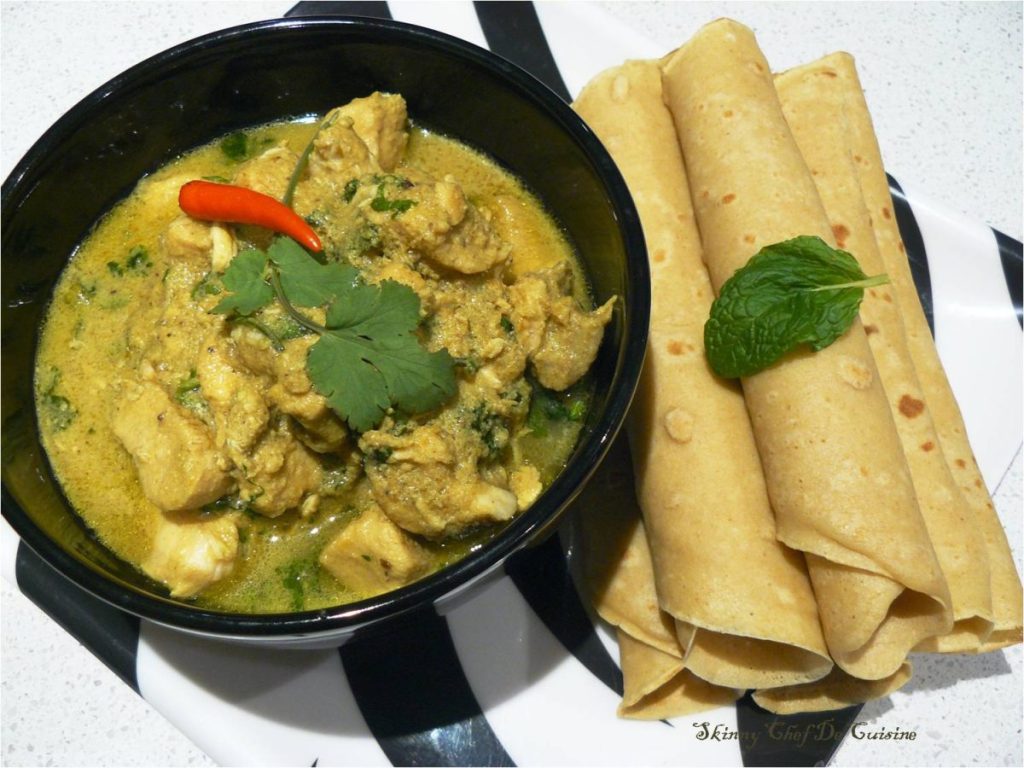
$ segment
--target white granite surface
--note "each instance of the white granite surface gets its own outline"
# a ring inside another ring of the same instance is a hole
[[[684,41],[701,23],[722,15],[734,16],[754,28],[774,68],[783,69],[842,47],[856,55],[890,171],[954,210],[1021,238],[1021,5],[1017,3],[601,3],[605,11],[668,49]],[[0,761],[4,765],[213,765],[209,758],[111,674],[97,660],[4,582],[0,631]],[[191,37],[233,24],[281,15],[290,2],[42,3],[4,1],[0,7],[0,144],[4,177],[42,131],[83,96],[135,62]],[[846,739],[835,765],[1021,765],[1021,647],[1004,652],[974,659],[962,657],[925,658],[918,662],[918,677],[903,691],[864,711],[871,728],[883,724],[918,731],[917,741],[898,743]],[[996,495],[997,508],[1020,523],[1022,462],[1019,453]],[[1019,526],[1013,541],[1019,551]]]

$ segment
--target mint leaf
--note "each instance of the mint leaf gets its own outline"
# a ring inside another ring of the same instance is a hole
[[[222,282],[225,288],[230,294],[221,300],[211,311],[220,314],[227,314],[233,311],[241,315],[249,315],[269,303],[274,297],[273,289],[265,278],[267,255],[254,248],[246,248],[238,253],[222,276]]]
[[[419,413],[433,410],[456,393],[454,362],[446,351],[430,352],[423,347],[415,333],[419,320],[419,299],[409,287],[390,280],[377,285],[354,284],[339,294],[327,311],[327,330],[308,352],[307,369],[314,387],[327,398],[333,409],[356,431],[362,432],[377,427],[390,407],[394,406],[407,413]]]
[[[849,329],[859,310],[864,288],[888,282],[888,276],[867,277],[851,254],[830,247],[818,237],[801,236],[791,240],[765,247],[725,283],[713,305],[703,333],[706,353],[714,372],[725,378],[748,376],[765,369],[790,351],[805,343],[817,351],[830,345]]]

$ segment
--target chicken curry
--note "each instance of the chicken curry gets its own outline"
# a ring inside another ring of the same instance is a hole
[[[43,443],[70,502],[107,547],[179,597],[216,610],[262,613],[321,608],[372,596],[407,584],[465,556],[534,502],[571,454],[589,403],[589,370],[613,310],[614,299],[593,310],[582,274],[566,239],[535,198],[510,174],[463,144],[410,123],[402,96],[376,93],[333,110],[321,122],[279,122],[224,137],[152,173],[100,223],[77,250],[58,284],[42,334],[34,382]],[[315,255],[273,228],[188,216],[178,204],[182,187],[196,178],[256,191],[288,203],[323,243]]]

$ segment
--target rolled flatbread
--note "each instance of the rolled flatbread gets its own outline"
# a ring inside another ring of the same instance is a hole
[[[973,515],[973,519],[985,542],[989,566],[993,629],[976,651],[985,652],[1022,642],[1022,587],[1009,544],[970,447],[965,424],[940,360],[915,288],[906,253],[893,212],[894,208],[879,148],[866,102],[852,57],[840,55],[832,63],[845,97],[845,112],[855,166],[881,255],[901,310],[910,355],[935,424],[941,449]],[[936,640],[934,650],[941,650],[941,643]],[[926,642],[920,648],[929,650],[930,644]]]
[[[952,624],[949,594],[920,512],[908,468],[863,327],[856,320],[850,330],[832,345],[816,353],[801,349],[742,383],[781,542],[805,552],[828,648],[837,664],[852,676],[875,681],[897,673],[909,650],[928,637],[948,632]],[[707,265],[716,291],[762,247],[802,235],[816,235],[834,246],[834,237],[812,179],[782,113],[768,65],[749,28],[727,19],[708,24],[663,63],[666,97],[676,125]]]
[[[652,304],[649,343],[640,386],[627,424],[635,469],[637,495],[651,548],[659,605],[676,620],[680,639],[689,650],[685,668],[708,681],[731,688],[764,688],[817,680],[831,669],[803,556],[780,543],[742,393],[735,383],[721,380],[711,372],[703,349],[703,328],[714,296],[705,266],[672,118],[663,101],[661,74],[656,61],[632,61],[598,75],[584,89],[573,106],[597,133],[621,169],[639,212],[647,242],[652,278]]]
[[[672,618],[658,607],[655,591],[653,565],[641,515],[635,500],[628,446],[623,435],[612,444],[601,472],[584,489],[574,507],[581,546],[584,587],[600,617],[616,626],[624,683],[624,696],[619,709],[620,716],[641,719],[660,719],[689,713],[729,703],[738,696],[738,692],[712,685],[688,672],[684,660],[687,649],[678,640]]]
[[[624,696],[617,713],[623,718],[659,720],[682,716],[730,704],[738,698],[741,692],[713,685],[687,671],[681,659],[644,643],[619,628],[617,635],[624,680]]]
[[[925,640],[925,647],[950,652],[976,651],[993,629],[988,557],[983,537],[946,462],[927,402],[912,361],[893,284],[867,288],[859,311],[902,446],[920,508],[950,592],[955,623],[950,633]],[[854,163],[845,112],[843,88],[838,83],[837,63],[851,57],[839,52],[776,76],[775,83],[786,119],[807,164],[829,219],[838,247],[852,253],[868,276],[886,272],[876,240]]]

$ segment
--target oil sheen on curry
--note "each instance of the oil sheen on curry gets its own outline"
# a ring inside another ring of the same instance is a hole
[[[589,403],[588,375],[615,300],[594,310],[570,245],[536,199],[510,174],[460,143],[410,124],[402,96],[376,93],[333,110],[320,122],[277,123],[225,137],[152,173],[99,224],[73,256],[58,285],[43,332],[36,372],[36,397],[44,444],[70,502],[105,545],[180,598],[221,611],[267,613],[327,607],[386,592],[421,578],[477,549],[533,502],[561,469],[576,442]],[[287,202],[321,239],[322,251],[308,252],[282,228],[189,217],[178,204],[181,186],[197,178],[250,189]]]

